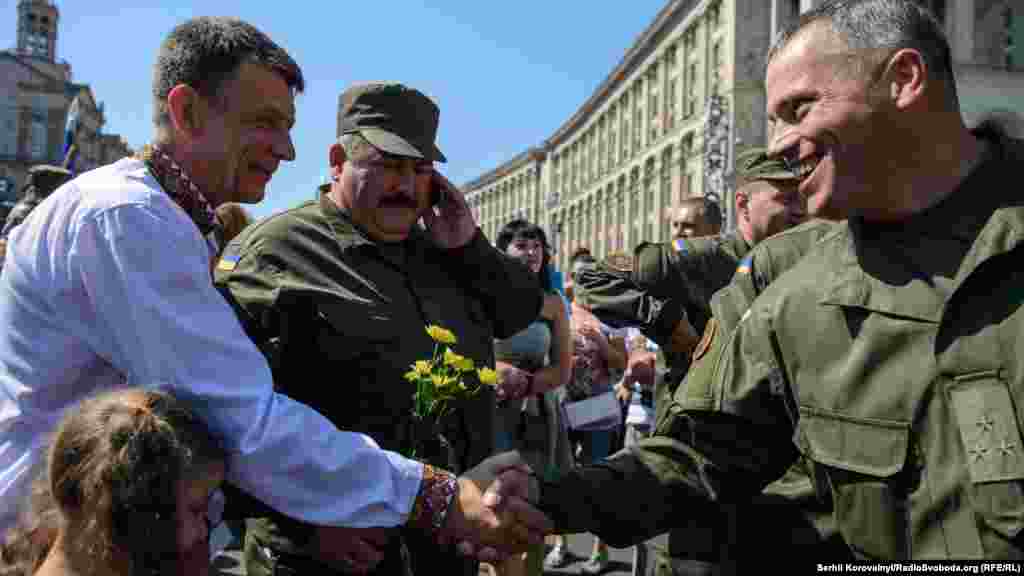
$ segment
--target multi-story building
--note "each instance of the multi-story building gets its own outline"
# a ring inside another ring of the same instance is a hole
[[[698,194],[719,198],[729,226],[734,226],[734,205],[729,184],[734,157],[746,147],[765,144],[767,129],[763,75],[769,41],[784,26],[822,0],[670,0],[581,107],[541,144],[465,185],[468,199],[489,238],[512,217],[523,216],[546,227],[556,250],[555,264],[564,271],[568,257],[576,247],[586,247],[599,258],[614,250],[631,251],[639,242],[667,240],[669,236],[668,215],[683,198]],[[1024,55],[1013,41],[1013,32],[1024,27],[1024,5],[1017,0],[920,0],[934,10],[945,25],[952,46],[962,107],[968,123],[975,123],[985,113],[996,110],[1024,116],[1024,77],[1014,66],[1024,66]]]
[[[84,171],[116,160],[132,153],[122,137],[102,133],[106,121],[102,103],[97,103],[89,85],[72,82],[70,63],[57,60],[56,53],[59,10],[48,0],[20,0],[17,6],[17,46],[15,50],[0,51],[0,204],[12,205],[24,183],[29,166],[40,164],[59,164],[63,163],[64,130],[71,101],[78,95],[81,126],[77,142],[79,151],[75,165],[76,172]]]
[[[544,152],[538,148],[531,148],[493,170],[484,174],[465,186],[465,190],[475,190],[467,198],[475,218],[488,238],[495,239],[498,232],[505,223],[517,218],[523,218],[533,222],[541,222],[545,212],[543,195],[541,191],[541,171],[544,161]]]
[[[586,102],[538,148],[529,154],[538,192],[545,198],[533,219],[547,228],[556,249],[556,265],[564,269],[569,254],[577,247],[586,247],[599,257],[616,250],[627,251],[641,241],[666,239],[669,234],[668,214],[682,199],[692,195],[726,196],[730,160],[741,147],[765,141],[764,92],[761,74],[768,45],[771,22],[768,3],[739,0],[670,0]],[[490,235],[506,221],[507,216],[529,206],[517,202],[515,181],[523,155],[465,186],[472,204],[484,215]]]

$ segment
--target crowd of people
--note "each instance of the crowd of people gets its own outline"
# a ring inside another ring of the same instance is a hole
[[[211,531],[219,526],[239,541],[245,574],[454,574],[537,575],[567,563],[565,534],[587,532],[597,535],[582,573],[599,574],[609,567],[608,546],[633,547],[633,574],[749,573],[767,550],[796,559],[1019,558],[1024,456],[1018,409],[1024,399],[1020,266],[1024,213],[1010,183],[1024,148],[992,122],[968,130],[960,114],[948,44],[935,16],[912,0],[833,0],[807,12],[776,39],[765,59],[769,145],[747,149],[735,162],[735,230],[723,232],[720,206],[703,198],[687,198],[672,215],[673,238],[597,258],[585,248],[573,253],[564,287],[551,262],[553,250],[540,223],[514,219],[490,242],[479,230],[461,192],[435,170],[440,109],[428,95],[395,81],[354,84],[341,93],[336,138],[326,151],[330,180],[311,201],[255,222],[242,205],[259,202],[280,163],[293,160],[294,97],[306,87],[301,68],[279,44],[245,21],[197,17],[176,26],[161,44],[154,73],[154,139],[137,155],[77,176],[60,167],[36,168],[0,236],[0,530],[0,575],[205,574],[211,570]],[[443,344],[462,391],[447,412],[412,416],[418,396],[407,382]],[[667,549],[649,541],[666,532]]]

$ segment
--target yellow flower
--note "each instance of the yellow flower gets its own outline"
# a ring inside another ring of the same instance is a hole
[[[498,383],[498,375],[495,370],[487,367],[484,367],[477,370],[479,379],[482,384],[490,386],[496,386]]]
[[[413,383],[423,377],[426,377],[430,375],[432,367],[429,361],[420,360],[415,362],[412,366],[412,370],[404,374],[404,378]]]
[[[437,342],[450,345],[456,343],[456,337],[452,332],[437,325],[430,325],[425,329],[430,337]]]
[[[430,376],[432,383],[437,390],[443,389],[446,385],[447,378],[440,374],[431,374]]]
[[[444,362],[446,365],[454,368],[460,372],[469,372],[474,370],[474,364],[472,360],[456,353],[450,349],[446,349],[444,355]]]

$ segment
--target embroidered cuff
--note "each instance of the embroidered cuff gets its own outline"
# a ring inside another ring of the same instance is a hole
[[[416,497],[407,525],[439,540],[441,529],[445,522],[447,514],[458,491],[457,477],[449,472],[424,464],[422,478],[419,491]]]

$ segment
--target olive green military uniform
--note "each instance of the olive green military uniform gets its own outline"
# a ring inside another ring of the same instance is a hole
[[[690,364],[686,356],[669,354],[673,330],[681,320],[687,319],[699,333],[711,315],[709,304],[712,295],[727,284],[750,247],[737,231],[717,236],[675,240],[670,243],[643,243],[635,249],[632,273],[614,269],[602,263],[585,267],[576,275],[577,298],[605,323],[615,327],[637,326],[666,352],[666,359],[671,371],[665,381],[658,383],[655,404],[659,415]]]
[[[577,290],[585,304],[604,322],[615,327],[638,326],[641,331],[664,350],[669,372],[656,386],[655,407],[659,419],[690,364],[688,356],[670,352],[673,331],[681,320],[686,319],[699,334],[712,314],[709,305],[712,295],[727,284],[751,247],[739,233],[735,231],[717,236],[679,239],[664,243],[642,243],[634,250],[634,262],[631,273],[624,274],[607,266],[592,266],[583,269],[576,278]],[[797,177],[781,160],[768,157],[764,148],[754,147],[744,151],[736,158],[736,171],[739,185],[759,180],[793,182]]]
[[[319,410],[339,428],[369,434],[383,449],[397,451],[419,450],[416,456],[458,473],[492,455],[494,392],[486,387],[434,427],[413,428],[409,417],[414,389],[402,378],[412,363],[431,357],[435,346],[424,327],[435,324],[451,330],[459,338],[453,349],[481,366],[493,366],[493,339],[517,333],[539,314],[542,297],[534,276],[523,266],[495,250],[478,230],[470,244],[455,250],[441,250],[417,227],[403,243],[385,244],[369,240],[326,195],[247,228],[226,249],[214,272],[216,283],[235,306],[245,328],[269,359],[276,385],[284,393]],[[267,550],[295,570],[331,573],[309,561],[306,546],[310,529],[264,508],[247,523],[246,558],[248,574],[272,574]],[[414,573],[475,574],[477,562],[461,558],[410,531],[403,534]],[[401,555],[397,543],[375,574],[401,574]]]
[[[1024,210],[1013,182],[1024,159],[1024,143],[986,133],[988,158],[943,202],[902,222],[885,225],[853,219],[825,235],[795,267],[768,286],[729,335],[715,365],[707,409],[680,411],[670,431],[597,465],[579,469],[542,487],[541,506],[563,531],[593,531],[614,546],[627,546],[673,524],[674,519],[745,501],[782,476],[801,456],[812,462],[815,494],[832,507],[835,526],[853,555],[862,558],[1022,558],[1024,546],[1019,537],[1024,524],[1024,463],[1019,408],[1024,400],[1024,267]],[[621,498],[626,486],[649,506]],[[593,507],[593,503],[612,501],[616,506]]]

